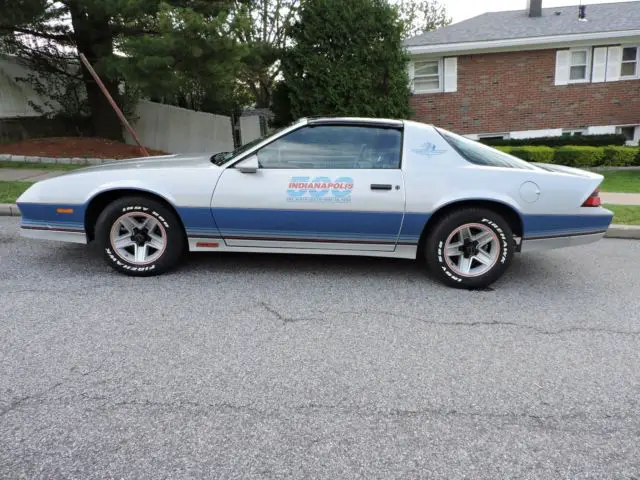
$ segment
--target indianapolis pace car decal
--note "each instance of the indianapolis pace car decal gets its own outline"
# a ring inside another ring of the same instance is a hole
[[[351,203],[351,195],[354,185],[354,180],[350,177],[339,177],[334,180],[328,177],[318,177],[311,179],[311,177],[293,177],[288,181],[287,198],[287,202],[322,203]]]
[[[419,155],[429,157],[446,153],[446,150],[442,149],[438,149],[436,145],[429,142],[426,142],[418,148],[412,149],[413,152]]]

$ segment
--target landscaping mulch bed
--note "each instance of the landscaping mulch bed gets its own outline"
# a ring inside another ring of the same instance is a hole
[[[138,147],[107,139],[83,137],[54,137],[33,139],[9,144],[0,144],[0,154],[6,154],[56,158],[88,158],[111,159],[122,159],[139,157],[144,156]],[[150,155],[162,155],[166,152],[147,149]]]

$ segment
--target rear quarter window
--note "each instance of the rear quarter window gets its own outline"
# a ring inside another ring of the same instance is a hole
[[[453,133],[443,129],[436,129],[443,138],[464,158],[471,163],[478,165],[493,167],[512,168],[532,170],[536,170],[536,167],[523,160],[480,143],[462,136]]]

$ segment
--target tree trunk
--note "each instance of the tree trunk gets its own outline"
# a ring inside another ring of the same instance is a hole
[[[69,9],[71,16],[78,53],[83,53],[100,76],[107,89],[116,102],[118,101],[118,82],[100,74],[101,67],[100,62],[106,60],[113,56],[113,35],[110,28],[109,19],[103,12],[90,10],[82,6],[82,0],[69,1]],[[95,136],[119,141],[123,141],[123,128],[118,117],[100,88],[84,65],[82,71],[92,118],[92,124]]]
[[[269,82],[268,75],[267,73],[266,78],[261,78],[257,83],[257,88],[254,92],[256,104],[256,108],[269,108],[271,105],[272,90],[272,86]]]

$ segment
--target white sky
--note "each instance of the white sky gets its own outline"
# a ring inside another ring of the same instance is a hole
[[[441,0],[443,4],[447,6],[448,13],[452,17],[454,22],[458,22],[481,14],[487,12],[510,10],[525,10],[527,4],[527,0]],[[563,6],[578,5],[581,0],[543,0],[542,4],[543,8]],[[622,1],[620,0],[582,0],[582,4],[586,5],[598,3],[612,3]]]

